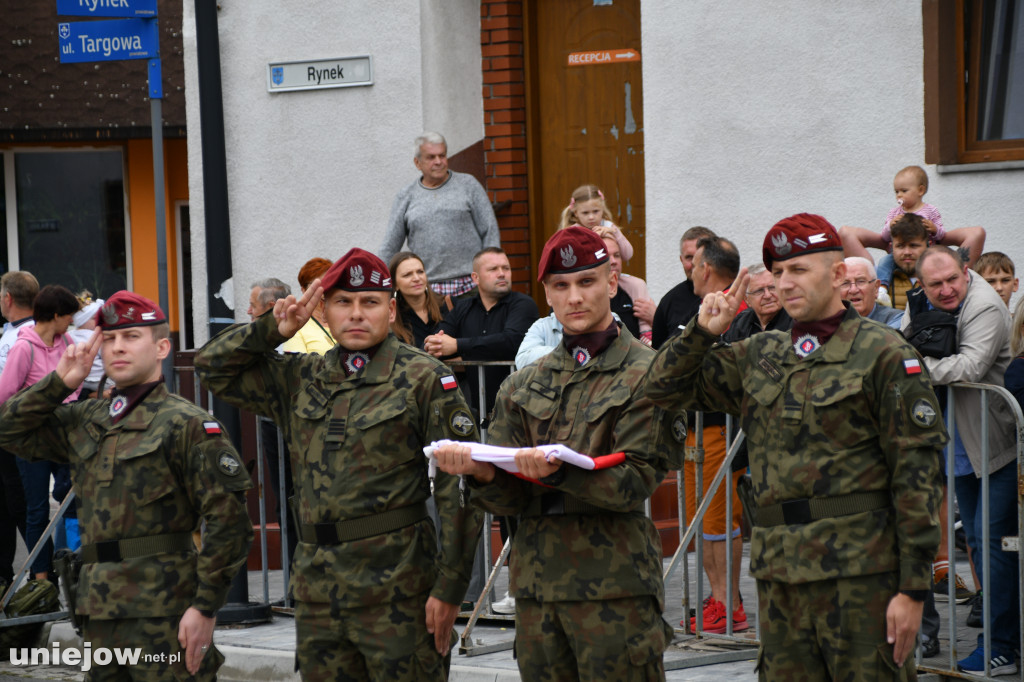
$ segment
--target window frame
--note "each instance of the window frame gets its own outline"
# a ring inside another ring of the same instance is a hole
[[[21,267],[17,193],[16,156],[22,154],[53,153],[80,153],[94,152],[117,153],[121,155],[122,178],[123,190],[122,207],[124,218],[124,235],[126,255],[126,281],[128,290],[133,290],[133,269],[130,213],[128,209],[128,148],[123,145],[81,146],[55,146],[51,145],[29,146],[19,146],[0,147],[0,161],[4,168],[4,185],[0,190],[5,195],[6,211],[5,215],[0,217],[0,224],[7,232],[1,237],[6,240],[8,247],[8,269],[12,271]]]
[[[925,162],[931,164],[973,164],[1024,160],[1024,139],[977,140],[978,91],[980,59],[980,38],[982,31],[982,0],[922,0],[925,97]],[[971,36],[967,35],[967,12],[971,12]]]

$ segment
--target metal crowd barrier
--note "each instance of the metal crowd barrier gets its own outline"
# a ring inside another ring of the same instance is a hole
[[[695,462],[695,488],[697,508],[693,520],[686,524],[686,487],[684,469],[677,473],[679,503],[680,543],[664,573],[665,583],[682,566],[684,624],[689,622],[689,569],[686,557],[689,542],[702,533],[703,517],[722,482],[727,480],[726,519],[732,519],[732,499],[731,464],[745,436],[741,429],[732,435],[732,417],[727,417],[726,433],[727,451],[725,459],[711,481],[707,493],[702,495],[704,451],[703,444],[703,415],[697,412],[695,422],[695,447],[686,447],[685,460]],[[1024,414],[1013,395],[1003,387],[978,383],[958,382],[947,387],[948,407],[947,431],[952,435],[956,430],[954,388],[982,391],[979,421],[982,433],[989,433],[990,405],[1003,403],[1011,410],[1016,422],[1017,510],[1017,537],[1002,537],[1003,550],[1018,553],[1018,579],[1020,594],[1018,612],[1022,626],[1019,633],[1018,651],[1024,651],[1024,545],[1021,539],[1024,527]],[[958,651],[957,605],[955,599],[955,580],[950,577],[948,599],[949,612],[944,621],[946,634],[939,639],[945,641],[949,657],[947,666],[937,665],[934,660],[922,660],[917,648],[918,668],[921,672],[974,679],[991,679],[989,665],[991,658],[991,590],[983,590],[983,643],[986,665],[985,676],[973,676],[957,671],[957,661],[974,649],[973,645],[966,651]],[[719,640],[734,644],[759,645],[760,622],[753,626],[754,637],[737,636],[732,631],[732,619],[727,617],[727,629],[725,634],[703,632],[702,612],[704,575],[702,546],[699,540],[695,544],[695,563],[698,574],[696,589],[696,630],[691,634],[685,626],[683,633],[691,639]],[[945,450],[946,459],[947,553],[949,559],[949,576],[956,576],[955,515],[955,445],[952,436]],[[981,450],[982,565],[981,585],[990,585],[989,476],[989,441],[985,438]],[[756,649],[700,653],[681,661],[666,662],[666,670],[756,658]],[[726,540],[726,614],[732,614],[732,542]],[[756,592],[753,609],[747,613],[758,613]],[[1024,681],[1024,665],[1016,678]],[[997,399],[995,403],[989,402],[993,394]]]
[[[1014,396],[1005,387],[969,382],[957,382],[949,386],[947,394],[947,430],[951,435],[956,431],[955,407],[956,397],[954,389],[981,390],[979,424],[982,433],[989,434],[990,415],[999,410],[1001,404],[1013,414],[1016,426],[1017,507],[1017,537],[1002,537],[1002,550],[1016,552],[1018,556],[1018,652],[1024,651],[1024,546],[1021,539],[1024,528],[1024,507],[1021,503],[1024,490],[1024,414]],[[919,669],[924,672],[932,672],[948,676],[966,676],[956,669],[956,661],[974,649],[973,644],[965,651],[958,651],[957,630],[957,606],[955,598],[955,548],[954,517],[955,444],[952,435],[945,451],[947,492],[946,507],[947,552],[950,559],[948,600],[949,612],[945,621],[945,638],[940,633],[940,643],[945,639],[950,660],[947,666],[936,665],[934,660],[924,663],[919,659]],[[984,438],[981,447],[981,470],[980,474],[982,521],[982,604],[983,612],[982,627],[985,669],[984,679],[991,679],[989,663],[991,659],[991,616],[992,590],[983,586],[991,585],[990,572],[991,568],[989,474],[989,438]],[[1017,679],[1024,680],[1024,665],[1018,671]],[[979,679],[978,675],[969,679]]]
[[[472,633],[478,621],[483,617],[491,620],[514,621],[514,614],[496,614],[490,609],[494,599],[494,586],[500,571],[509,554],[511,546],[511,536],[505,542],[498,558],[489,572],[480,596],[476,602],[460,638],[459,653],[467,657],[511,649],[514,644],[514,639],[491,644],[473,643]],[[485,368],[494,366],[508,367],[511,373],[515,371],[515,361],[460,361],[447,361],[450,367],[476,368],[478,389],[476,398],[478,413],[480,417],[480,434],[481,442],[487,442],[486,415],[486,398],[487,392]],[[483,555],[488,566],[492,555],[491,529],[493,518],[491,514],[485,512],[480,542],[483,547]]]
[[[665,660],[665,670],[688,668],[757,658],[758,625],[752,626],[754,636],[734,634],[731,615],[734,609],[732,590],[734,576],[732,530],[726,530],[726,593],[724,601],[727,615],[725,633],[709,633],[704,630],[703,613],[704,590],[703,547],[703,518],[720,486],[726,481],[726,503],[725,516],[727,529],[732,526],[733,504],[732,463],[746,436],[741,429],[734,433],[732,416],[726,415],[726,455],[708,487],[707,493],[703,493],[705,451],[704,446],[704,413],[694,412],[694,446],[685,447],[685,460],[694,463],[694,479],[695,509],[694,518],[688,522],[686,504],[687,490],[685,468],[677,470],[679,544],[663,574],[664,584],[668,585],[671,577],[681,568],[682,578],[683,641],[717,641],[729,647],[713,650],[703,649],[684,659]],[[690,541],[694,541],[696,580],[696,600],[690,601],[690,586],[688,549]],[[696,628],[691,632],[689,625],[691,604],[695,611]],[[752,613],[757,614],[757,596],[755,591]]]
[[[14,575],[10,584],[0,600],[0,628],[31,623],[39,623],[59,620],[69,617],[69,611],[59,609],[53,612],[19,617],[8,617],[4,611],[8,604],[31,571],[32,564],[45,546],[47,541],[53,536],[59,523],[63,522],[63,515],[76,498],[73,490],[68,492],[55,515],[51,518],[35,546],[31,548],[25,561]]]

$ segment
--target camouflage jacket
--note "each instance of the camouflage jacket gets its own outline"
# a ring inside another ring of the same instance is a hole
[[[648,374],[647,393],[655,402],[705,410],[721,410],[738,416],[747,437],[753,489],[758,508],[804,498],[832,497],[860,491],[883,491],[891,494],[892,506],[800,524],[753,528],[750,572],[759,579],[793,583],[898,571],[900,590],[919,590],[931,587],[931,565],[940,539],[936,516],[942,493],[939,450],[947,439],[934,391],[916,351],[893,330],[858,315],[851,306],[833,338],[804,359],[795,354],[790,332],[769,331],[733,344],[720,343],[692,320],[684,332],[660,350]]]
[[[644,503],[653,493],[671,465],[669,444],[664,441],[664,413],[644,396],[644,377],[653,353],[623,329],[610,347],[579,369],[562,344],[535,363],[511,375],[501,386],[488,434],[489,444],[523,448],[559,442],[590,456],[625,452],[626,462],[610,468],[590,471],[567,465],[538,485],[498,470],[492,484],[472,485],[474,502],[495,514],[512,515],[523,513],[532,498],[556,490],[608,511],[604,513],[534,516],[524,516],[515,535],[510,567],[511,586],[515,596],[546,601],[577,601],[651,595],[663,601],[662,550],[659,534],[644,513]]]
[[[340,363],[340,345],[323,355],[280,355],[274,350],[283,340],[269,314],[250,324],[231,328],[209,342],[196,356],[195,365],[204,383],[225,401],[271,418],[280,427],[290,451],[299,523],[325,523],[354,519],[424,502],[431,496],[423,445],[439,439],[476,439],[476,429],[461,392],[454,385],[447,389],[441,380],[452,372],[437,360],[389,335],[363,370],[349,377]],[[434,496],[441,523],[439,541],[430,519],[385,534],[330,546],[300,542],[295,553],[290,588],[294,599],[349,608],[405,599],[426,592],[448,603],[460,604],[467,588],[483,514],[459,502],[458,477],[437,472]]]
[[[114,562],[87,563],[82,568],[76,605],[77,613],[97,619],[108,619],[179,616],[190,606],[213,612],[223,605],[231,582],[247,555],[254,534],[241,494],[253,485],[236,451],[210,415],[187,400],[169,393],[161,383],[116,425],[111,422],[108,398],[60,405],[71,392],[54,372],[38,383],[18,393],[0,408],[0,444],[23,458],[69,462],[80,508],[78,515],[83,544],[175,533],[191,533],[205,523],[202,551],[169,553]]]

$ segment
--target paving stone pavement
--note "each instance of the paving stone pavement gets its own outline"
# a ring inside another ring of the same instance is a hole
[[[758,679],[754,671],[756,607],[756,592],[753,579],[746,574],[748,545],[745,544],[741,587],[752,629],[744,634],[747,643],[724,642],[714,637],[700,639],[683,634],[678,626],[684,614],[682,573],[679,569],[666,583],[666,619],[677,628],[677,638],[665,656],[667,679],[674,682],[723,680],[742,682]],[[289,616],[275,613],[271,622],[250,627],[220,626],[214,638],[228,660],[220,675],[221,680],[299,680],[293,671],[295,642],[294,620]],[[477,655],[453,655],[450,679],[454,682],[511,682],[520,680],[510,649]],[[75,681],[84,679],[84,674],[74,669],[57,666],[16,666],[4,661],[0,666],[0,680],[52,680]],[[487,620],[479,623],[472,631],[469,646],[473,649],[512,641],[514,630],[511,621]],[[957,607],[958,655],[964,656],[972,650],[979,630],[964,626],[968,608]],[[57,622],[38,644],[51,647],[54,641],[64,647],[78,644],[69,623]],[[280,571],[269,572],[268,592],[271,602],[284,597],[283,578]],[[250,599],[263,599],[263,584],[261,571],[249,572]],[[688,558],[691,603],[696,603],[696,559],[691,553]],[[933,667],[948,667],[948,641],[942,639],[942,656],[924,662]],[[970,571],[963,555],[957,555],[958,573],[971,585]],[[501,599],[507,584],[507,571],[502,570],[494,593]],[[944,619],[949,610],[946,604],[937,604]],[[461,619],[456,628],[463,633],[467,621]],[[941,637],[947,637],[947,627],[944,623]],[[730,657],[742,657],[746,660],[722,660]]]

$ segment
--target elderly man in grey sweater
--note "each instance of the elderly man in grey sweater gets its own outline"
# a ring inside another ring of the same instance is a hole
[[[482,186],[470,175],[449,170],[445,137],[437,133],[426,132],[416,138],[414,164],[423,176],[401,191],[395,199],[386,233],[378,255],[386,262],[408,242],[408,248],[417,254],[424,264],[431,287],[441,295],[459,295],[473,288],[471,276],[473,256],[484,248],[500,246],[498,225],[490,202]]]

